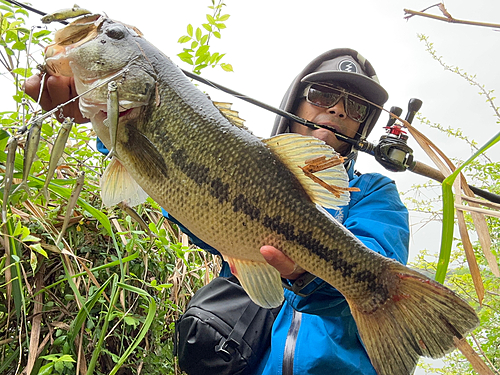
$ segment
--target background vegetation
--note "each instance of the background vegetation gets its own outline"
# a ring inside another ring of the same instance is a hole
[[[60,125],[53,117],[43,121],[42,138],[29,178],[30,195],[23,189],[7,196],[0,192],[3,201],[8,200],[7,222],[2,225],[0,269],[0,374],[171,374],[178,373],[173,356],[173,323],[183,310],[193,292],[206,283],[218,272],[219,260],[193,247],[177,227],[164,219],[158,206],[151,200],[136,209],[149,226],[147,231],[119,208],[109,210],[102,206],[99,194],[99,179],[106,165],[103,158],[94,148],[95,136],[88,125],[74,125],[54,178],[51,183],[49,200],[38,194],[45,180],[50,156]],[[0,112],[0,160],[3,174],[7,165],[7,144],[14,136],[20,141],[15,161],[14,188],[22,177],[26,134],[19,130],[40,112],[34,102],[23,94],[22,82],[34,73],[37,62],[29,56],[31,48],[51,43],[48,31],[25,28],[26,11],[0,1],[0,61],[14,80],[16,110]],[[490,270],[477,242],[474,248],[486,292],[481,306],[476,294],[460,240],[456,238],[446,283],[478,308],[482,324],[475,332],[471,342],[493,369],[500,367],[499,297],[500,283]],[[221,62],[224,54],[210,51],[210,37],[219,38],[228,16],[221,12],[223,4],[213,2],[205,23],[196,28],[188,24],[187,33],[178,40],[184,47],[178,58],[193,65],[193,71],[200,72],[204,67],[220,65],[224,70],[232,70],[231,65]],[[483,159],[475,160],[466,170],[470,184],[500,194],[500,165],[483,155]],[[440,220],[441,202],[425,200],[425,189],[433,187],[431,183],[406,193],[408,206],[413,210],[429,213],[432,219]],[[62,243],[55,246],[77,176],[80,171],[85,171],[85,183]],[[469,362],[456,350],[447,357],[443,369],[424,365],[431,373],[454,374],[473,373]],[[498,217],[489,216],[487,220],[494,254],[498,257],[500,226]],[[435,256],[423,251],[415,266],[434,275],[438,266]],[[454,141],[463,141],[469,147],[476,147],[471,140],[462,137],[458,129],[443,129]],[[467,217],[468,226],[473,229],[472,221]]]

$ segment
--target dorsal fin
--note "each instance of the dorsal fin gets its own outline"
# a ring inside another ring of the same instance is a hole
[[[290,133],[278,135],[264,140],[263,141],[295,175],[313,201],[323,207],[337,209],[341,206],[347,205],[350,199],[349,191],[356,191],[356,188],[349,188],[349,181],[347,173],[343,165],[343,158],[332,148],[323,141],[313,137]]]
[[[220,102],[213,102],[213,104],[217,107],[224,117],[225,117],[234,125],[245,130],[249,131],[249,130],[244,124],[244,120],[239,117],[239,113],[236,111],[231,109],[232,103]]]

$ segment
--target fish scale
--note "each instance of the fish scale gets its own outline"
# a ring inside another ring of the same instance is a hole
[[[221,252],[252,299],[265,307],[278,306],[284,297],[279,273],[266,263],[259,250],[262,245],[274,246],[303,268],[329,283],[340,291],[346,299],[371,362],[379,375],[406,375],[412,373],[420,356],[440,357],[454,348],[453,338],[466,336],[479,322],[474,310],[449,289],[406,267],[371,250],[322,209],[317,209],[315,200],[333,209],[335,202],[344,202],[345,196],[336,197],[313,186],[314,182],[304,177],[301,167],[312,154],[336,158],[336,153],[317,140],[292,134],[281,135],[268,140],[261,140],[229,121],[202,92],[198,90],[166,56],[146,41],[138,30],[96,14],[74,22],[56,33],[56,43],[46,48],[47,67],[52,74],[65,74],[74,76],[78,92],[89,89],[113,74],[124,72],[119,81],[120,116],[116,136],[116,155],[127,171],[150,196],[196,236]],[[99,89],[80,99],[81,112],[89,117],[98,136],[109,149],[111,145],[109,131],[105,124],[106,90]],[[320,175],[347,186],[347,176],[341,163],[332,171]]]

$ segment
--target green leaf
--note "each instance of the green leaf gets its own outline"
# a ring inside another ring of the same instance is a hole
[[[230,15],[228,14],[227,14],[217,17],[217,21],[220,22],[228,20],[230,17]]]
[[[41,367],[38,372],[38,375],[51,375],[53,371],[54,363],[55,362],[51,362]]]
[[[65,354],[66,355],[62,355],[58,360],[62,362],[69,362],[76,363],[76,362],[71,355]]]
[[[209,23],[213,25],[215,24],[215,19],[209,14],[207,14],[206,17]]]
[[[24,242],[37,242],[41,241],[41,239],[35,236],[31,235],[28,228],[24,228],[27,229],[25,234],[24,232],[22,236],[20,239]]]
[[[135,349],[147,334],[149,329],[155,318],[156,312],[156,302],[148,293],[141,289],[133,287],[122,283],[118,283],[119,286],[127,290],[133,291],[146,298],[149,302],[147,309],[148,313],[145,320],[143,325],[139,333],[133,342],[129,345],[127,349],[116,364],[112,370],[109,375],[113,375],[117,373],[117,372],[125,361]]]
[[[222,63],[221,65],[220,63],[221,68],[225,71],[229,72],[233,72],[233,68],[231,64]]]
[[[180,59],[184,62],[188,63],[188,64],[192,65],[194,64],[192,60],[192,57],[183,56],[182,57],[180,53],[179,55],[178,55]]]
[[[207,31],[212,32],[212,26],[209,24],[205,24],[207,23],[201,25],[207,30]]]
[[[125,323],[126,324],[135,328],[140,324],[140,321],[137,319],[129,315],[126,315],[123,319]]]
[[[15,16],[13,11],[12,10],[8,12],[3,14],[3,17],[6,18],[14,18],[15,20]]]
[[[5,150],[5,149],[10,138],[10,134],[4,130],[2,129],[0,129],[0,150]]]
[[[209,46],[207,45],[203,45],[197,50],[195,56],[199,57],[202,56],[206,55],[209,49]]]
[[[16,68],[12,70],[12,72],[19,75],[23,77],[27,77],[31,75],[31,69],[20,68]]]
[[[188,24],[187,28],[187,32],[190,37],[194,36],[193,35],[193,26],[190,24]]]
[[[43,30],[33,33],[33,37],[38,39],[51,34],[52,33],[48,30]]]
[[[451,253],[451,249],[453,241],[454,215],[454,202],[452,188],[453,182],[465,166],[469,165],[472,161],[492,146],[500,141],[500,131],[480,148],[480,149],[443,181],[442,185],[443,197],[443,213],[442,236],[441,246],[435,280],[441,283],[443,283],[445,279]]]
[[[12,14],[14,13],[13,9],[5,5],[0,5],[0,9],[5,10],[8,12],[12,13]],[[5,18],[5,15],[4,16]]]
[[[55,368],[57,372],[62,373],[62,372],[64,369],[64,363],[62,362],[57,361],[55,362],[54,363],[54,368]]]
[[[46,258],[48,259],[48,255],[46,251],[41,247],[41,244],[33,244],[35,245],[30,245],[29,247]]]
[[[187,36],[183,36],[179,38],[178,43],[182,43],[180,44],[188,42],[191,40],[191,37]]]
[[[70,329],[68,332],[68,339],[71,345],[74,345],[74,341],[77,335],[80,331],[80,329],[88,315],[88,312],[91,311],[95,304],[99,299],[108,285],[112,281],[113,275],[106,280],[106,282],[92,295],[91,295],[85,303],[85,309],[80,309],[76,317],[71,324]]]
[[[198,57],[195,62],[195,65],[197,65],[197,69],[201,69],[200,64],[204,63],[208,58],[209,56],[210,55],[206,54],[202,56],[200,56]]]
[[[12,234],[13,237],[15,237],[19,235],[20,233],[21,235],[22,227],[23,229],[21,222],[19,221],[17,221],[16,226]]]
[[[191,53],[186,50],[183,52],[178,54],[179,57],[184,58],[191,58],[193,57],[192,53]]]
[[[211,64],[215,64],[216,61],[219,55],[219,53],[215,52],[217,53],[212,54],[209,60],[210,65]]]
[[[28,29],[22,28],[17,28],[25,22],[22,20],[17,20],[17,19],[11,23],[9,27],[9,29],[22,32],[29,35],[30,31]]]
[[[222,54],[218,56],[216,60],[216,63],[220,63],[219,62],[225,55],[226,54]]]
[[[24,9],[20,8],[16,10],[15,13],[20,13],[26,16],[27,17],[29,17],[29,13]]]
[[[221,37],[221,36],[220,32],[216,31],[214,31],[213,34],[216,38],[220,39]]]
[[[197,28],[196,31],[196,40],[199,41],[201,39],[202,35],[202,30],[199,28]]]

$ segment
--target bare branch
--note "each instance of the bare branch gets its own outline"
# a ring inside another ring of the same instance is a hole
[[[468,25],[479,26],[494,28],[500,28],[500,24],[489,23],[473,21],[463,20],[457,19],[452,17],[446,10],[443,5],[442,9],[439,7],[441,11],[446,11],[442,13],[447,15],[446,17],[434,15],[422,12],[410,10],[408,9],[404,9],[405,14],[410,16],[405,16],[406,20],[413,16],[420,16],[434,19],[451,23],[466,24]]]

